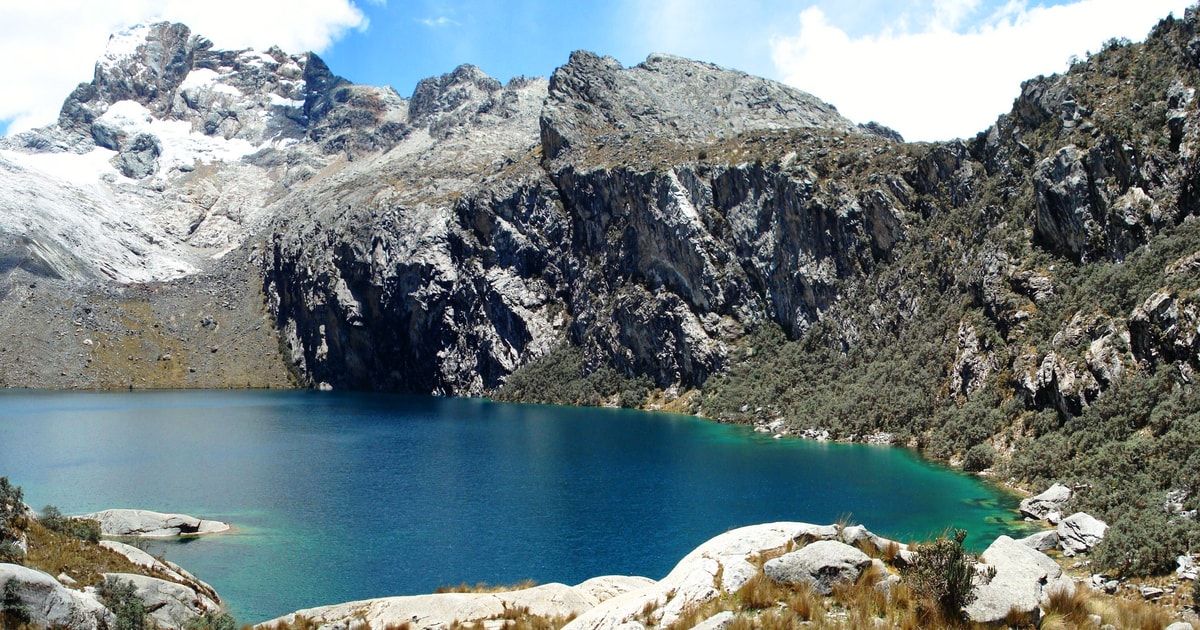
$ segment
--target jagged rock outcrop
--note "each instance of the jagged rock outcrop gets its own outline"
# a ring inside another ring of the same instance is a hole
[[[797,332],[807,328],[834,299],[838,279],[871,269],[902,237],[902,206],[886,188],[832,193],[815,186],[807,170],[788,171],[758,163],[712,166],[688,164],[662,171],[637,167],[606,168],[581,141],[620,128],[646,142],[646,159],[657,159],[676,147],[696,148],[750,130],[808,130],[851,134],[867,145],[885,147],[889,142],[860,132],[828,106],[791,88],[705,64],[658,56],[633,69],[580,52],[546,84],[538,80],[518,80],[505,87],[470,66],[420,84],[409,102],[396,147],[373,162],[365,189],[317,184],[276,205],[314,208],[320,219],[301,216],[277,222],[265,281],[299,370],[312,384],[475,395],[500,385],[511,371],[567,339],[583,347],[588,366],[610,365],[627,374],[647,374],[660,386],[699,384],[722,368],[729,346],[748,325],[770,318]],[[714,92],[685,99],[664,97],[690,72],[704,79]],[[714,106],[736,124],[727,132],[710,134]],[[472,169],[456,156],[469,143]],[[548,88],[553,105],[542,107],[540,99]],[[537,148],[552,167],[537,160]]]

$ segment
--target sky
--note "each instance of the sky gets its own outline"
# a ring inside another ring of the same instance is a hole
[[[1072,57],[1085,57],[1113,37],[1141,41],[1157,21],[1171,13],[1180,18],[1190,2],[1179,0],[607,0],[187,0],[0,0],[0,133],[14,133],[54,122],[63,100],[78,83],[88,81],[110,33],[142,21],[181,21],[225,49],[280,47],[290,52],[317,51],[334,72],[358,83],[391,86],[408,97],[420,79],[449,72],[466,62],[505,82],[514,76],[549,76],[575,50],[584,48],[634,66],[655,51],[680,55],[782,81],[825,100],[854,122],[876,121],[899,131],[908,140],[932,141],[974,136],[1008,111],[1025,78],[1065,71]]]

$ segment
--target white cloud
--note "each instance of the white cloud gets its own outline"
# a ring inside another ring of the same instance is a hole
[[[55,121],[63,100],[78,83],[92,80],[94,62],[104,50],[109,34],[138,22],[162,19],[186,23],[195,32],[211,39],[218,48],[266,48],[275,44],[290,52],[322,51],[349,30],[367,28],[367,18],[351,0],[189,0],[6,0],[0,4],[0,58],[7,60],[0,67],[0,121],[11,119],[10,134]]]
[[[460,24],[456,21],[445,16],[440,16],[436,18],[423,18],[418,20],[419,23],[427,27],[433,28],[453,26],[459,26]]]
[[[1023,2],[1012,0],[971,28],[961,27],[978,8],[978,0],[935,0],[933,12],[916,28],[854,38],[828,20],[822,10],[814,6],[800,13],[797,33],[771,39],[772,59],[782,80],[832,103],[846,116],[858,122],[874,120],[896,129],[910,140],[941,140],[957,137],[970,137],[992,124],[997,116],[1009,110],[1023,80],[1039,75],[1065,71],[1069,57],[1099,50],[1105,41],[1114,37],[1141,41],[1157,21],[1172,12],[1181,18],[1190,0],[1082,0],[1054,7],[1029,7]]]

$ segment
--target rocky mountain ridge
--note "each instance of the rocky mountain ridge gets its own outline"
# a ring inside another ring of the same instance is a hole
[[[856,125],[813,97],[784,85],[706,64],[658,54],[629,69],[611,59],[578,51],[547,80],[518,78],[504,85],[469,65],[421,82],[407,100],[390,89],[351,85],[312,54],[217,50],[182,24],[145,25],[114,37],[94,76],[68,97],[57,125],[4,140],[0,150],[0,322],[0,384],[37,387],[313,386],[497,397],[524,401],[661,406],[724,420],[768,424],[780,435],[816,427],[844,440],[879,433],[978,471],[1001,463],[1013,482],[1040,485],[1067,478],[1096,490],[1074,498],[1122,531],[1121,515],[1179,521],[1113,497],[1172,495],[1186,512],[1200,499],[1200,468],[1189,429],[1199,408],[1191,386],[1200,361],[1197,199],[1200,62],[1197,11],[1162,20],[1143,44],[1113,40],[1062,75],[1030,79],[995,125],[969,140],[911,145],[877,124]],[[1115,459],[1152,462],[1119,474],[1099,463]]]

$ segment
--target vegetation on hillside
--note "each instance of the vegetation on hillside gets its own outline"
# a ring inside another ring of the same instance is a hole
[[[1037,492],[1057,480],[1078,489],[1068,509],[1088,511],[1112,526],[1095,557],[1106,570],[1129,575],[1161,574],[1174,568],[1175,555],[1199,550],[1200,532],[1194,510],[1200,509],[1200,401],[1194,382],[1200,363],[1200,217],[1200,175],[1193,166],[1198,110],[1186,86],[1200,86],[1200,57],[1195,52],[1197,20],[1168,18],[1159,23],[1144,45],[1111,39],[1099,52],[1075,61],[1065,76],[1034,79],[996,127],[967,142],[904,145],[877,170],[865,166],[851,173],[826,168],[816,185],[837,192],[840,176],[866,180],[900,174],[913,190],[904,215],[904,238],[872,273],[840,279],[839,299],[806,329],[790,336],[774,322],[760,323],[730,349],[725,369],[704,382],[689,411],[723,421],[749,423],[782,422],[793,429],[826,428],[838,439],[857,439],[881,431],[935,459],[959,462],[969,471],[992,469],[1004,480]],[[565,347],[517,372],[496,395],[505,400],[584,404],[610,403],[634,375],[615,375],[604,366],[589,374],[573,347]],[[1092,186],[1073,217],[1095,223],[1078,251],[1053,242],[1043,223],[1056,186]],[[1158,321],[1137,310],[1157,295],[1170,300],[1178,321]],[[1074,149],[1081,156],[1082,184],[1049,169]],[[802,152],[810,134],[793,134],[792,144]]]

